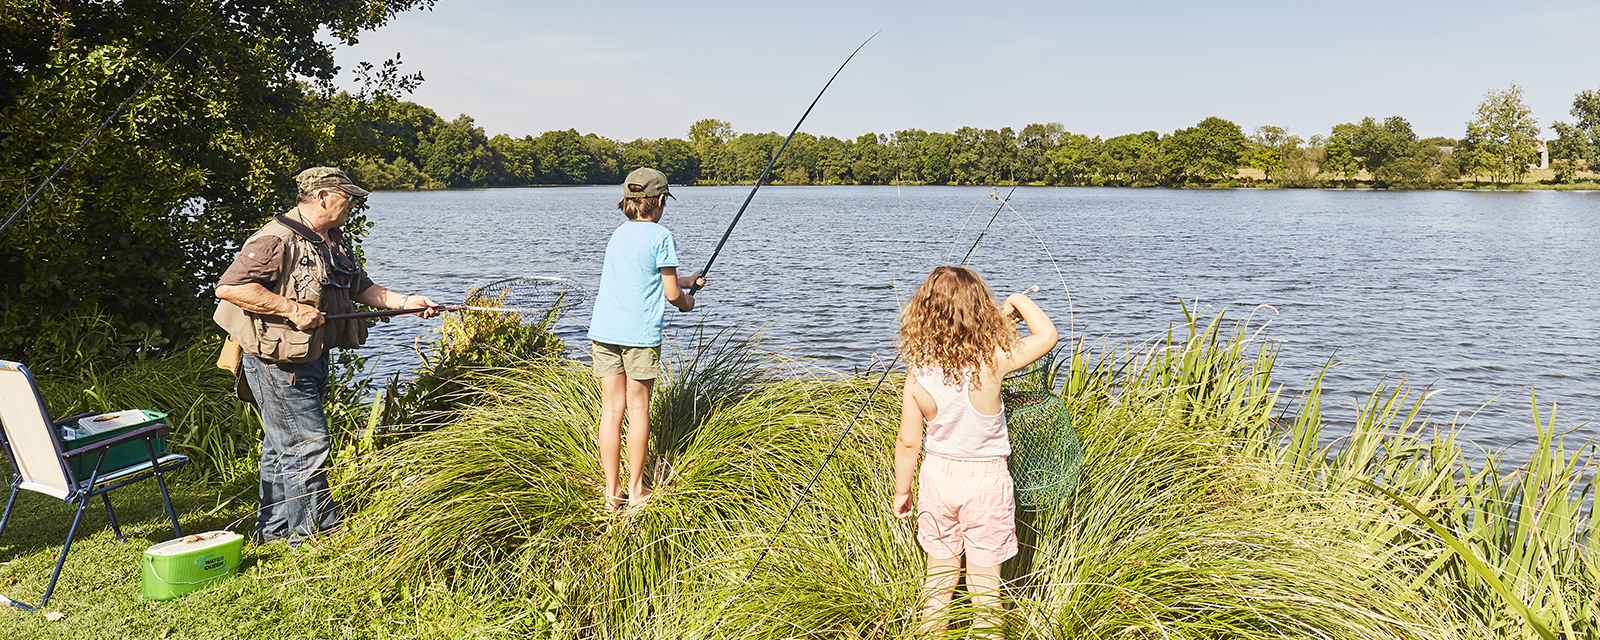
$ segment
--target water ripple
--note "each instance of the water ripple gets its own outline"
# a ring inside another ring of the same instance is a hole
[[[1181,300],[1205,315],[1227,308],[1240,319],[1264,303],[1255,320],[1272,322],[1267,336],[1281,340],[1277,380],[1299,390],[1331,359],[1339,364],[1324,378],[1330,419],[1347,422],[1376,385],[1402,382],[1443,390],[1427,406],[1437,421],[1466,420],[1465,437],[1486,448],[1512,447],[1510,461],[1527,457],[1534,392],[1545,415],[1557,403],[1558,427],[1570,428],[1600,415],[1600,312],[1593,303],[1600,265],[1590,254],[1600,238],[1600,222],[1580,193],[1519,193],[1021,188],[1012,200],[1056,257],[1055,269],[1027,227],[1003,210],[971,260],[1000,293],[1040,286],[1036,299],[1062,325],[1098,344],[1144,343],[1182,320]],[[965,253],[994,204],[980,187],[764,187],[730,238],[694,313],[667,312],[669,333],[684,339],[697,329],[765,327],[769,346],[841,371],[859,370],[892,353],[897,309],[930,268]],[[376,225],[365,247],[373,278],[388,287],[454,301],[473,285],[512,275],[560,275],[596,287],[607,235],[621,221],[615,188],[514,189],[372,194],[370,216]],[[662,223],[675,231],[685,268],[703,263],[748,189],[728,186],[678,189]],[[436,323],[409,317],[375,327],[371,344],[386,372],[415,366],[412,342]],[[588,307],[566,319],[557,331],[578,351],[585,350]],[[952,242],[975,205],[979,209],[959,243]],[[1572,435],[1587,439],[1596,429],[1588,424]]]

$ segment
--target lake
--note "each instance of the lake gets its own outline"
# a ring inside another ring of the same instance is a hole
[[[1461,421],[1466,439],[1489,450],[1510,449],[1508,460],[1525,460],[1532,445],[1532,394],[1544,415],[1557,405],[1557,428],[1576,430],[1568,439],[1593,437],[1600,408],[1600,312],[1593,303],[1600,274],[1600,192],[1410,192],[1319,190],[1193,190],[1021,187],[976,246],[971,261],[1000,296],[1038,285],[1033,296],[1062,329],[1095,345],[1153,341],[1184,319],[1180,299],[1207,316],[1226,308],[1231,318],[1271,322],[1265,336],[1281,342],[1275,379],[1298,391],[1332,358],[1336,363],[1325,379],[1325,412],[1335,423],[1350,421],[1357,405],[1379,384],[1405,381],[1436,392],[1424,406],[1437,422]],[[932,267],[961,260],[999,203],[984,187],[798,187],[763,186],[716,261],[695,312],[667,311],[668,344],[688,345],[697,327],[763,329],[766,347],[835,371],[853,372],[893,358],[897,301],[910,295]],[[425,294],[440,302],[459,301],[471,287],[508,276],[566,276],[585,285],[591,301],[564,318],[558,330],[575,354],[587,356],[586,327],[608,235],[622,221],[617,186],[373,193],[368,214],[376,224],[364,246],[373,280],[400,292]],[[676,235],[683,273],[706,261],[750,187],[677,187],[661,222]],[[376,327],[368,346],[382,372],[402,371],[418,364],[411,345],[440,321],[405,317]]]

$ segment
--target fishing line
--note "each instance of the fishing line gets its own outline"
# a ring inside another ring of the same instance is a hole
[[[767,540],[773,540],[783,532],[795,513],[813,488],[814,484],[844,441],[852,431],[853,427],[864,413],[871,400],[888,376],[898,364],[902,355],[897,351],[896,356],[880,376],[877,381],[869,392],[858,410],[817,468],[775,532]],[[970,257],[972,252],[980,242],[1002,207],[1006,205],[1012,194],[1008,193],[1006,200],[1001,200],[1001,205],[996,208],[984,230],[975,241],[972,247],[963,259],[963,263]],[[760,565],[771,551],[771,546],[770,542],[763,547],[761,552],[744,579],[747,584],[754,576]],[[964,224],[962,231],[958,233],[957,242],[965,228]],[[990,196],[998,198],[997,194],[991,192]],[[1015,185],[1011,193],[1015,192]],[[898,288],[896,294],[898,301]],[[972,214],[969,214],[969,222]],[[973,212],[977,209],[975,205]]]
[[[763,550],[745,577],[745,582],[749,582],[771,549],[770,540],[780,535],[810,492],[814,484],[844,441],[848,436],[879,388],[900,360],[898,353],[895,358],[883,372],[844,431],[821,462],[778,528],[769,539],[769,544],[763,546]]]
[[[863,47],[879,34],[881,30],[876,32],[855,49],[828,81],[798,121],[793,129],[770,159],[768,164],[757,179],[750,192],[737,212],[708,260],[700,271],[701,278],[708,274],[715,259],[720,252],[757,191],[764,181],[780,156],[814,107],[831,84],[859,51]],[[697,281],[689,287],[691,296],[701,289]]]
[[[983,238],[996,218],[1001,209],[1005,207],[1014,193],[1018,185],[1014,185],[1012,189],[1007,195],[1005,199],[999,199],[997,193],[991,189],[989,196],[1000,200],[1000,202],[980,233],[959,264],[963,265],[967,264],[976,248]]]
[[[1011,210],[1031,233],[1047,256],[1053,269],[1056,273],[1066,296],[1069,310],[1068,316],[1069,322],[1069,336],[1075,336],[1075,315],[1072,296],[1057,261],[1040,235],[1030,222],[1022,214],[1009,204],[1010,195],[1008,194],[1007,199],[1002,201],[1002,205]]]
[[[703,237],[705,229],[709,224],[716,208],[721,206],[727,203],[718,203],[713,205],[703,218],[702,223],[697,233],[694,245],[689,253],[696,253]]]
[[[957,245],[976,212],[982,204],[982,200],[978,200],[974,205],[968,216],[964,221],[956,237],[951,243],[944,261],[948,265],[953,254],[954,249]],[[994,190],[991,189],[991,195]]]
[[[226,1],[213,11],[201,25],[159,67],[102,122],[77,148],[33,193],[0,227],[0,237],[8,229],[12,222],[33,204],[46,188],[120,113],[126,106],[150,84],[209,24],[230,3]]]

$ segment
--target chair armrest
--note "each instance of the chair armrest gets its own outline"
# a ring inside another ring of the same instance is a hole
[[[139,440],[146,440],[158,437],[166,437],[170,431],[165,423],[156,423],[131,432],[62,453],[62,458],[74,458],[103,450],[127,442]]]
[[[66,426],[70,424],[75,423],[84,418],[90,417],[98,415],[96,412],[85,412],[76,415],[56,420],[52,423],[52,426],[58,428]]]

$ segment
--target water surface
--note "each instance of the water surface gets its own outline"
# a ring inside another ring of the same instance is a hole
[[[1534,391],[1543,413],[1558,405],[1557,424],[1587,439],[1600,412],[1600,312],[1595,308],[1600,194],[1585,192],[1434,192],[1020,188],[1010,201],[1039,237],[1014,212],[1001,210],[970,260],[1001,295],[1038,285],[1034,297],[1066,333],[1116,345],[1153,340],[1183,318],[1180,299],[1207,316],[1226,307],[1231,316],[1271,322],[1265,335],[1281,341],[1277,380],[1299,390],[1330,358],[1338,363],[1326,377],[1325,413],[1344,422],[1375,385],[1405,381],[1437,392],[1425,405],[1436,420],[1465,422],[1466,438],[1487,449],[1511,448],[1511,460],[1527,459]],[[695,312],[667,311],[669,341],[684,342],[697,326],[765,328],[767,346],[837,371],[856,371],[892,358],[897,301],[910,295],[930,268],[963,257],[999,202],[982,187],[790,187],[763,186],[718,258]],[[615,187],[373,193],[368,215],[377,224],[365,246],[373,279],[393,289],[456,302],[475,284],[515,275],[555,275],[575,279],[595,292],[608,233],[622,221]],[[662,223],[675,233],[684,267],[697,268],[705,262],[749,187],[676,187]],[[412,343],[438,323],[412,317],[378,326],[369,344],[386,372],[415,366]],[[588,304],[568,316],[558,331],[577,352],[585,349]]]

